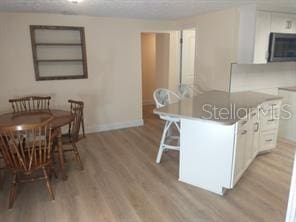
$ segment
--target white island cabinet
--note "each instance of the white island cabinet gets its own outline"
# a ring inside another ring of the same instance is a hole
[[[275,148],[276,144],[278,124],[278,118],[280,110],[281,101],[280,97],[260,93],[250,92],[228,93],[217,91],[211,91],[190,99],[186,99],[180,102],[155,110],[155,113],[175,116],[181,118],[180,145],[180,156],[179,179],[181,181],[213,192],[222,195],[228,189],[232,189],[257,155]],[[229,109],[229,115],[224,114]],[[220,110],[223,115],[218,116]]]

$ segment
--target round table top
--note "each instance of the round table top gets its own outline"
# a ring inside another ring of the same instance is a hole
[[[25,124],[37,124],[45,121],[51,117],[53,117],[53,119],[51,123],[52,128],[57,128],[61,127],[70,123],[73,119],[72,113],[70,111],[58,110],[57,110],[53,109],[55,110],[42,111],[27,113],[12,113],[0,114],[0,128],[7,127],[24,125]]]

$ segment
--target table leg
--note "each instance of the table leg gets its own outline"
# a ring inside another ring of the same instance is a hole
[[[60,164],[60,168],[62,175],[63,180],[66,180],[67,178],[67,176],[65,172],[64,161],[64,155],[62,143],[62,132],[60,127],[58,130],[58,148],[59,158]]]

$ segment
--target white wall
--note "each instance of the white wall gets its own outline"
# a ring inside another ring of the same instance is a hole
[[[171,31],[170,34],[170,52],[169,57],[170,55],[169,70],[169,82],[168,87],[170,90],[177,91],[179,83],[180,67],[180,31]]]
[[[153,91],[157,88],[167,88],[171,90],[176,91],[179,84],[179,77],[180,45],[179,41],[180,37],[180,32],[176,31],[168,31],[170,32],[156,33],[142,33],[142,79],[143,101],[143,105],[154,104],[153,97]]]
[[[232,68],[231,81],[230,91],[232,92],[253,90],[255,91],[259,91],[268,93],[269,92],[273,94],[277,94],[277,88],[282,87],[296,86],[296,63],[292,62],[285,62],[283,63],[277,63],[259,64],[245,65],[233,64]]]
[[[11,110],[7,99],[19,96],[30,95],[34,94],[49,95],[53,96],[52,107],[67,108],[67,99],[71,98],[84,100],[85,104],[85,115],[86,127],[88,131],[94,131],[139,124],[142,120],[141,73],[141,42],[140,33],[159,30],[173,30],[173,23],[164,21],[150,21],[130,19],[101,18],[96,17],[27,13],[0,13],[0,112],[5,112]],[[89,78],[81,80],[35,81],[33,66],[31,45],[29,29],[29,25],[51,25],[84,26],[85,30],[88,70]]]
[[[169,62],[170,44],[170,34],[168,33],[157,33],[156,36],[156,84],[156,88],[168,88],[169,86],[169,68],[170,60]]]
[[[234,8],[206,14],[181,20],[177,22],[177,26],[181,29],[190,28],[196,28],[196,43],[195,78],[195,83],[201,88],[206,90],[210,89],[214,89],[228,91],[229,89],[230,78],[231,64],[236,62],[237,54],[239,19],[238,9]]]

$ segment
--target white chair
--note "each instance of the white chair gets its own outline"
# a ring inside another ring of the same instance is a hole
[[[156,160],[156,163],[160,163],[163,151],[168,150],[166,149],[176,150],[180,150],[179,141],[179,136],[172,136],[171,133],[172,127],[175,126],[179,134],[180,134],[180,129],[179,122],[180,124],[180,119],[176,118],[166,115],[160,115],[160,118],[166,121],[161,139],[159,149]],[[157,108],[160,108],[172,103],[181,99],[176,93],[167,89],[159,88],[154,91],[153,96],[155,103]],[[173,140],[177,140],[177,145],[171,145],[167,142],[171,142]]]
[[[204,93],[200,90],[198,88],[196,85],[192,85],[186,84],[181,83],[180,85],[179,83],[178,89],[179,95],[180,93],[181,98],[190,98],[199,94],[200,94]]]

